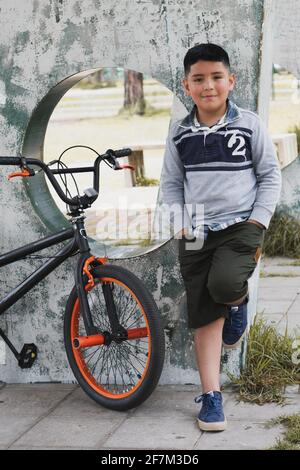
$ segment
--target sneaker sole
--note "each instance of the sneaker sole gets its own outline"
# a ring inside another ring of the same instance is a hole
[[[226,419],[222,422],[215,422],[209,423],[201,421],[198,417],[198,423],[200,430],[205,431],[224,431],[227,427],[227,423]]]
[[[227,343],[222,342],[224,349],[237,349],[240,345],[246,334],[246,329],[244,332],[237,342],[231,345],[225,344]]]

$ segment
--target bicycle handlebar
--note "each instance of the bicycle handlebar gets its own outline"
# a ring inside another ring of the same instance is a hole
[[[115,157],[118,158],[120,158],[125,157],[131,155],[132,151],[130,148],[125,148],[117,150],[111,152],[113,152]],[[107,153],[109,150],[106,152]]]
[[[58,174],[76,173],[85,172],[93,172],[94,176],[93,187],[98,194],[99,190],[99,167],[102,160],[106,160],[114,165],[115,165],[114,159],[129,156],[133,151],[129,148],[123,148],[125,149],[113,150],[109,149],[103,154],[98,156],[94,162],[94,165],[89,167],[55,169],[51,170],[45,163],[38,159],[33,158],[15,157],[0,157],[0,165],[15,165],[17,166],[32,165],[40,167],[45,173],[58,195],[64,202],[70,206],[73,206],[80,203],[80,197],[76,196],[71,199],[66,196],[53,175]],[[122,167],[116,167],[117,170]]]

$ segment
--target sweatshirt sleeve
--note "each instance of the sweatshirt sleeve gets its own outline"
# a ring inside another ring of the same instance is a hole
[[[170,127],[165,150],[163,168],[162,170],[160,187],[162,195],[162,202],[164,206],[164,210],[169,212],[170,216],[170,222],[175,234],[184,228],[191,228],[191,219],[185,205],[184,192],[184,182],[185,176],[184,167],[179,155],[178,151],[173,140],[174,132],[177,126],[176,122],[170,126]]]
[[[256,220],[268,228],[270,221],[280,197],[281,185],[281,172],[273,143],[263,122],[259,117],[256,127],[253,132],[252,141],[252,156],[254,168],[257,180],[257,192],[252,212],[249,218]]]

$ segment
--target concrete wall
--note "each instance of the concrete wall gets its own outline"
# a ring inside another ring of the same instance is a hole
[[[273,44],[273,62],[281,65],[291,72],[300,80],[300,51],[298,46],[299,42],[300,22],[300,4],[291,0],[287,0],[284,4],[278,0],[272,3],[272,27],[274,39]],[[282,190],[281,197],[278,209],[295,217],[300,220],[300,156],[283,170]],[[300,105],[300,88],[293,98]]]
[[[0,7],[1,26],[0,37],[0,155],[16,155],[21,152],[42,158],[44,136],[48,120],[53,108],[65,91],[81,77],[75,74],[99,67],[119,66],[144,72],[159,80],[181,98],[182,59],[187,48],[198,42],[208,41],[220,43],[228,50],[234,70],[238,73],[238,83],[234,98],[239,105],[256,110],[258,105],[263,13],[263,0],[251,0],[194,0],[108,1],[88,0],[83,2],[71,0],[29,0],[25,2],[14,0],[2,0]],[[66,263],[14,306],[1,320],[1,324],[18,349],[25,342],[35,342],[39,349],[39,360],[30,371],[19,370],[10,352],[3,355],[0,370],[0,380],[14,382],[72,380],[63,347],[62,322],[65,301],[73,283],[71,264]],[[179,274],[176,242],[172,241],[148,254],[132,259],[122,260],[121,263],[141,275],[153,293],[164,316],[168,340],[167,358],[162,382],[198,382],[190,334],[186,329],[184,289]],[[55,209],[42,178],[34,185],[26,187],[22,181],[7,182],[5,176],[11,169],[0,167],[1,228],[0,233],[0,251],[3,252],[34,240],[65,223]],[[29,265],[24,261],[1,269],[1,296],[39,264],[33,259]],[[231,369],[239,370],[240,352],[228,359]]]
[[[272,25],[274,37],[273,58],[274,63],[280,64],[280,65],[285,67],[297,77],[300,78],[300,57],[299,42],[300,20],[300,6],[298,1],[286,0],[284,3],[279,0],[272,1],[272,10],[273,18]]]

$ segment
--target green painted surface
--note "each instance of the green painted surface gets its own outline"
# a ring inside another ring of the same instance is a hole
[[[43,144],[49,118],[55,106],[65,92],[89,70],[105,66],[117,66],[139,70],[159,80],[183,100],[180,82],[182,77],[182,60],[187,48],[198,42],[213,41],[224,45],[232,58],[232,64],[239,77],[238,85],[234,97],[239,105],[255,110],[257,104],[259,61],[263,2],[250,0],[204,1],[114,1],[101,2],[89,0],[84,3],[72,0],[56,1],[33,1],[2,0],[1,7],[0,85],[4,87],[4,95],[0,105],[0,155],[16,155],[22,153],[43,159]],[[71,263],[66,263],[13,308],[13,315],[4,318],[5,327],[11,338],[19,345],[24,341],[38,343],[40,351],[39,360],[33,368],[25,373],[17,368],[10,354],[6,358],[6,365],[0,365],[1,379],[10,382],[54,380],[73,380],[67,365],[62,340],[62,320],[65,300],[73,284]],[[166,382],[198,382],[190,334],[186,325],[186,306],[177,258],[177,243],[171,241],[143,256],[115,261],[131,269],[144,279],[153,294],[164,317],[168,342],[166,366],[162,380]],[[0,244],[2,252],[37,239],[41,236],[64,226],[65,220],[52,201],[42,175],[34,183],[29,180],[26,186],[19,181],[8,183],[5,176],[11,169],[0,167],[1,220],[7,222],[2,226]],[[9,268],[2,277],[0,289],[3,293],[23,279],[28,271],[23,261]],[[239,367],[240,355],[234,359],[235,366]],[[38,262],[34,259],[31,268],[38,267]]]

